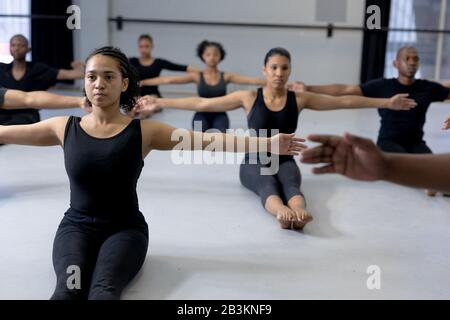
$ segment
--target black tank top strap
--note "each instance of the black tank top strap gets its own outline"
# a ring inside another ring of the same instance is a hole
[[[298,111],[298,107],[297,102],[296,93],[293,91],[288,90],[287,93],[287,104],[286,106],[290,108],[294,108],[297,113]]]
[[[72,114],[68,119],[65,128],[63,142],[63,147],[65,147],[67,138],[68,137],[68,133],[70,129],[73,124],[74,117]]]
[[[263,100],[262,88],[260,87],[261,88],[257,88],[257,91],[255,100],[249,113],[247,116],[247,121],[249,122],[251,118],[252,118],[254,113],[257,113],[256,109],[261,108],[261,107],[263,104],[261,103],[261,99]]]

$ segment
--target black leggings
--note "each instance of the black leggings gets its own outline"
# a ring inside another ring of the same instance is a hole
[[[411,142],[399,142],[394,140],[382,139],[378,139],[377,144],[381,150],[386,152],[397,153],[401,153],[424,154],[428,154],[432,153],[431,149],[426,145],[425,141]]]
[[[204,132],[209,129],[217,129],[222,132],[225,133],[229,126],[229,120],[228,115],[224,112],[195,112],[192,122],[192,126],[195,130],[194,123],[196,121],[200,121],[202,125],[201,131]]]
[[[135,277],[145,260],[148,247],[148,228],[146,222],[132,225],[128,227],[114,228],[97,223],[93,218],[91,222],[85,223],[76,222],[66,217],[62,220],[55,237],[53,249],[53,264],[57,279],[56,288],[51,300],[119,300],[124,287]],[[81,287],[76,287],[74,277],[75,273],[71,266],[77,266],[79,270]]]
[[[285,204],[293,197],[299,195],[304,197],[300,190],[301,180],[301,174],[299,168],[293,159],[280,162],[278,172],[274,175],[261,175],[261,168],[266,166],[259,164],[242,163],[240,166],[240,180],[243,186],[257,194],[260,198],[263,206],[265,207],[266,200],[269,196],[274,195],[279,196]]]

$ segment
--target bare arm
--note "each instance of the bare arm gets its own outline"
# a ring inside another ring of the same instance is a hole
[[[155,86],[167,84],[184,84],[189,83],[196,82],[196,75],[195,71],[190,73],[185,74],[187,75],[179,76],[164,76],[146,79],[140,81],[140,86]]]
[[[7,90],[5,95],[5,99],[2,108],[6,109],[33,108],[39,109],[41,108],[50,109],[73,108],[79,107],[84,108],[85,101],[83,97],[66,96],[54,94],[43,91],[26,92],[18,90]]]
[[[386,160],[386,174],[384,178],[385,180],[396,183],[416,187],[421,187],[450,192],[450,154],[432,155],[391,154],[385,154]]]
[[[239,107],[244,106],[244,108],[249,105],[249,102],[252,97],[252,91],[236,91],[225,96],[214,98],[203,98],[197,97],[174,99],[162,99],[146,96],[140,99],[137,106],[134,110],[137,112],[141,112],[148,109],[161,108],[173,108],[186,110],[216,112],[223,112],[239,108]]]
[[[47,146],[62,145],[63,143],[64,130],[68,117],[57,117],[49,119],[34,124],[24,125],[0,126],[0,143],[7,144],[32,145],[33,146]]]
[[[336,96],[353,95],[362,96],[363,94],[359,85],[332,84],[330,85],[324,85],[306,86],[306,91],[314,93]]]
[[[445,81],[441,82],[441,85],[445,87],[450,88],[450,80]]]
[[[190,65],[189,64],[186,71],[188,72],[197,73],[201,72],[201,69],[198,68]]]
[[[387,108],[395,110],[408,110],[415,107],[417,105],[415,101],[407,98],[408,94],[398,94],[389,99],[381,98],[370,98],[359,96],[342,96],[338,97],[327,95],[310,93],[308,92],[298,92],[296,93],[298,104],[300,109],[305,108],[322,111],[326,110],[343,109],[368,108]]]
[[[207,133],[192,131],[185,129],[179,129],[157,121],[148,120],[141,122],[144,140],[144,144],[147,145],[149,150],[201,150],[231,152],[270,152],[278,154],[295,155],[306,147],[301,142],[305,140],[297,137],[292,134],[279,134],[270,138],[242,136],[220,133]]]
[[[381,152],[371,140],[347,134],[343,137],[327,135],[311,135],[307,139],[322,144],[302,152],[302,163],[325,163],[322,168],[314,168],[313,172],[318,174],[329,173],[338,173],[353,179],[367,181],[384,180],[409,186],[427,188],[450,192],[450,154],[432,155],[394,154]]]
[[[83,79],[84,77],[84,72],[83,70],[73,69],[59,69],[59,71],[57,75],[57,80],[70,80]]]
[[[228,82],[238,84],[247,84],[252,85],[263,86],[266,84],[266,80],[261,78],[244,76],[241,75],[236,73],[225,73],[225,81]]]

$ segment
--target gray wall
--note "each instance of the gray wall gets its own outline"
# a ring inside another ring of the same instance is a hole
[[[335,31],[333,38],[327,38],[324,31],[220,27],[208,27],[153,24],[124,24],[122,31],[116,30],[115,23],[106,23],[107,17],[121,16],[131,18],[136,18],[238,22],[304,24],[325,24],[316,20],[316,8],[323,8],[324,0],[280,0],[276,1],[260,0],[133,0],[97,0],[93,1],[83,0],[75,0],[81,6],[82,16],[82,29],[76,32],[75,38],[76,56],[83,59],[93,48],[109,43],[120,47],[130,56],[137,55],[137,37],[143,33],[149,33],[154,37],[155,43],[154,55],[181,63],[192,64],[202,68],[202,62],[195,57],[195,49],[197,44],[204,39],[214,40],[222,43],[227,51],[227,56],[220,66],[223,70],[260,77],[264,54],[273,46],[283,46],[292,53],[293,69],[291,80],[300,79],[310,83],[346,82],[358,83],[362,40],[362,33],[356,32]],[[346,13],[344,19],[339,25],[361,26],[363,21],[364,0],[334,0],[331,4],[337,1],[346,5]],[[193,90],[194,86],[178,86],[178,90]],[[329,12],[340,11],[330,5]],[[337,22],[343,18],[336,17]]]

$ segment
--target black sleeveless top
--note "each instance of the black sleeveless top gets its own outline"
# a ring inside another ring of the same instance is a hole
[[[287,93],[287,99],[284,108],[279,111],[273,111],[268,109],[264,101],[263,92],[263,88],[258,88],[257,93],[257,97],[247,118],[248,122],[248,128],[256,130],[256,136],[264,136],[264,134],[261,135],[260,129],[266,129],[266,136],[269,137],[273,135],[271,130],[278,130],[278,133],[293,133],[297,130],[298,114],[299,114],[297,104],[295,92],[289,91]],[[284,155],[280,155],[280,162],[286,160],[292,159],[292,156]],[[251,129],[251,133],[254,137],[254,134]],[[245,158],[248,159],[248,153]]]
[[[113,222],[129,221],[142,216],[139,210],[136,188],[137,182],[144,164],[142,157],[142,138],[140,120],[135,119],[121,132],[110,138],[96,138],[86,133],[80,126],[81,118],[70,116],[65,129],[64,146],[65,167],[70,181],[70,208],[67,213],[72,213],[78,215],[85,215]]]
[[[217,85],[209,85],[205,82],[203,72],[201,72],[200,75],[200,80],[197,88],[199,97],[207,98],[211,98],[225,96],[227,91],[226,83],[224,79],[224,72],[220,72],[220,79]]]

